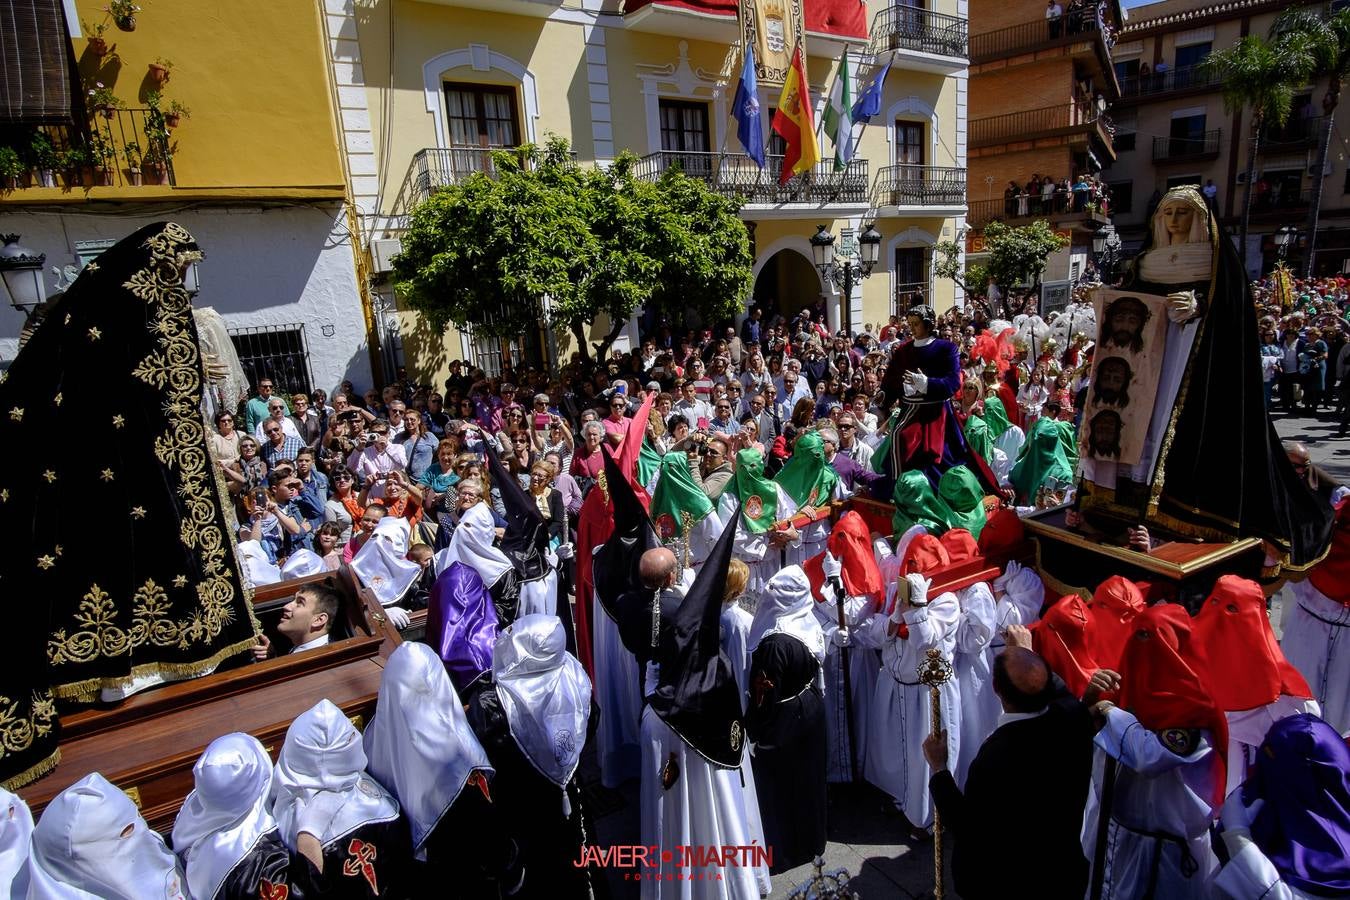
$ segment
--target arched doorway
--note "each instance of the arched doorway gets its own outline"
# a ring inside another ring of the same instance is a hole
[[[797,250],[788,248],[777,251],[765,260],[756,277],[753,294],[754,303],[762,309],[766,320],[772,320],[775,313],[789,320],[801,309],[815,306],[821,299],[821,278],[810,259]]]

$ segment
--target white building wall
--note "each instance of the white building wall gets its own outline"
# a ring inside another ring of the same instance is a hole
[[[120,239],[151,222],[168,219],[185,226],[207,255],[199,270],[202,288],[195,305],[214,307],[232,328],[303,324],[314,386],[330,392],[347,378],[361,391],[372,385],[369,357],[349,235],[341,203],[270,208],[206,208],[144,214],[93,214],[47,208],[39,211],[7,210],[0,214],[0,233],[19,233],[22,245],[46,255],[48,293],[55,291],[56,277],[51,268],[77,264],[76,242]],[[16,354],[23,317],[6,303],[0,309],[0,365],[7,366]]]

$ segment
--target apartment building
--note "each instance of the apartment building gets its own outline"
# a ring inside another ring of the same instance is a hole
[[[6,47],[1,75],[11,101],[37,83],[45,105],[9,106],[0,112],[0,155],[11,149],[25,170],[0,189],[0,232],[20,234],[22,246],[46,255],[48,295],[61,289],[102,250],[151,221],[174,220],[189,229],[205,252],[197,303],[221,312],[250,377],[271,376],[279,392],[336,388],[345,378],[369,388],[374,372],[363,274],[365,251],[353,240],[357,222],[347,201],[347,175],[338,143],[336,92],[328,70],[324,13],[317,3],[222,4],[205,0],[139,0],[131,20],[119,19],[97,0],[0,0],[3,21],[33,24]],[[6,304],[0,310],[0,366],[13,359],[25,318]]]
[[[1042,311],[1063,308],[1074,282],[1085,274],[1093,234],[1109,220],[1106,208],[1061,187],[1083,174],[1095,174],[1115,162],[1113,127],[1109,111],[1120,93],[1111,54],[1123,13],[1117,1],[1048,3],[1032,0],[970,0],[971,21],[968,191],[970,228],[966,236],[967,253],[981,252],[981,229],[992,220],[1020,226],[1042,218],[1071,242],[1067,249],[1051,256],[1042,280]],[[1058,187],[1038,196],[1027,189],[1035,179],[1051,179]]]
[[[389,267],[410,209],[436,189],[478,171],[490,171],[489,151],[559,135],[569,140],[580,165],[604,165],[625,149],[640,155],[642,177],[656,178],[672,165],[705,179],[711,188],[748,199],[740,213],[753,235],[755,285],[752,300],[787,315],[824,297],[831,327],[876,325],[916,294],[943,308],[960,301],[953,285],[932,275],[932,245],[962,233],[965,213],[967,0],[939,0],[930,7],[865,5],[855,0],[802,0],[806,67],[818,120],[842,56],[849,53],[857,97],[879,66],[891,61],[880,114],[864,131],[857,154],[844,172],[834,172],[830,140],[821,138],[824,161],[811,172],[779,187],[783,147],[772,137],[764,171],[742,152],[729,111],[740,70],[738,0],[496,0],[369,0],[326,0],[349,168],[377,283]],[[541,331],[505,341],[460,333],[430,334],[414,314],[400,310],[388,280],[378,286],[380,315],[397,323],[402,357],[411,372],[438,381],[448,359],[466,359],[493,372],[503,360],[566,360],[571,337]],[[824,224],[846,245],[873,221],[883,237],[880,263],[847,297],[813,265],[809,239]],[[780,87],[760,83],[765,136]],[[639,336],[636,316],[619,347]]]
[[[1214,50],[1230,47],[1247,34],[1267,35],[1279,13],[1303,5],[1282,0],[1240,0],[1218,4],[1184,0],[1169,0],[1133,8],[1113,53],[1122,96],[1115,106],[1117,159],[1106,172],[1114,201],[1115,221],[1128,250],[1144,241],[1147,216],[1156,200],[1170,187],[1183,184],[1215,185],[1218,212],[1237,241],[1245,185],[1251,121],[1249,111],[1225,112],[1219,83],[1204,74],[1199,64]],[[1260,141],[1247,252],[1249,273],[1255,277],[1270,269],[1280,253],[1274,234],[1286,224],[1304,231],[1323,115],[1324,83],[1298,90],[1286,124],[1267,128]],[[1344,127],[1338,122],[1333,129],[1331,150],[1323,177],[1323,201],[1313,263],[1318,273],[1341,272],[1350,256],[1350,196]],[[1300,236],[1289,250],[1290,260],[1301,260],[1307,251],[1307,236]]]

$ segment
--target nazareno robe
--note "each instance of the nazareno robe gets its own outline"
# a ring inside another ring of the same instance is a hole
[[[11,621],[9,646],[0,667],[0,694],[8,713],[0,732],[0,781],[13,788],[42,774],[56,763],[57,723],[53,697],[90,702],[103,690],[124,692],[144,683],[202,675],[255,642],[256,625],[237,567],[229,506],[210,454],[202,408],[206,377],[189,295],[182,283],[183,266],[201,256],[191,235],[179,225],[162,222],[145,226],[102,254],[65,293],[49,301],[46,315],[0,382],[0,434],[8,451],[0,488],[7,529],[0,545],[0,579],[12,596],[23,599],[24,613]]]
[[[771,633],[762,640],[751,655],[751,696],[746,725],[754,745],[752,762],[766,845],[772,849],[771,873],[777,874],[808,862],[824,852],[826,841],[826,767],[827,745],[825,708],[817,682],[821,665],[804,643],[789,634]]]
[[[588,897],[592,878],[604,876],[573,865],[581,847],[589,842],[580,790],[574,777],[563,790],[540,773],[523,754],[513,735],[496,686],[485,685],[471,700],[465,713],[496,773],[493,785],[493,800],[518,846],[525,868],[524,888],[514,896],[521,898]]]
[[[877,485],[878,496],[888,497],[901,471],[920,470],[928,477],[935,490],[943,472],[956,465],[965,465],[974,472],[986,492],[996,495],[998,482],[985,460],[972,450],[966,440],[952,402],[960,387],[959,351],[953,342],[935,338],[928,344],[919,348],[911,339],[896,348],[882,380],[881,388],[889,402],[902,400],[902,414],[899,426],[892,434],[888,454],[874,465],[887,477],[886,483]],[[904,392],[904,374],[910,371],[922,371],[928,378],[926,395],[910,399]]]

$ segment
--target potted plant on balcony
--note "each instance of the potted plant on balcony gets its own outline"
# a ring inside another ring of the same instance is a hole
[[[136,27],[136,15],[141,9],[130,0],[111,0],[108,6],[104,8],[112,18],[117,27],[121,30],[128,32],[134,31]]]
[[[99,186],[110,186],[114,184],[114,168],[117,155],[116,150],[111,141],[101,133],[95,131],[90,137],[87,147],[88,158],[94,174],[94,185]]]
[[[16,150],[12,147],[0,147],[0,187],[7,191],[16,190],[20,185],[20,180],[27,168]]]
[[[55,170],[58,164],[58,154],[48,135],[43,132],[39,131],[33,134],[29,147],[29,160],[32,166],[37,172],[38,177],[37,182],[40,187],[56,187]]]
[[[143,186],[142,151],[138,142],[132,141],[126,144],[122,151],[128,164],[127,173],[129,182],[133,186]]]
[[[176,149],[176,144],[170,145],[166,139],[160,139],[150,138],[147,148],[142,159],[142,166],[144,174],[149,180],[149,184],[160,185],[169,185],[168,163]]]
[[[180,123],[180,119],[190,118],[190,109],[180,102],[176,100],[169,102],[168,107],[164,109],[163,113],[166,127],[170,129],[176,128]]]
[[[148,64],[148,75],[155,84],[162,87],[169,80],[171,71],[173,67],[173,62],[162,57],[157,57],[155,61]]]
[[[85,148],[77,146],[72,146],[58,154],[59,165],[64,173],[67,186],[71,188],[84,187],[86,178],[86,169],[89,163],[89,155]]]
[[[122,102],[112,91],[101,82],[95,82],[95,86],[87,91],[87,101],[90,108],[103,114],[105,118],[111,120],[117,109],[121,108]]]
[[[84,29],[88,35],[88,48],[90,53],[99,58],[105,57],[110,50],[104,35],[108,27],[106,21],[93,26],[84,22]]]

